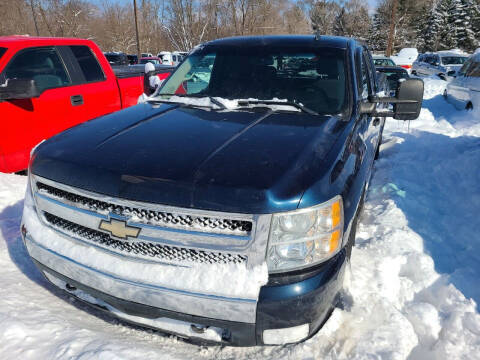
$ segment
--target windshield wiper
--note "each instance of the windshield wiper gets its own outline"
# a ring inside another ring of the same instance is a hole
[[[175,96],[187,98],[189,97],[192,98],[209,98],[210,102],[215,105],[219,107],[223,110],[227,109],[227,107],[222,103],[218,100],[211,96],[209,96],[201,94],[173,94],[169,93],[165,94],[159,94],[156,96]],[[148,101],[169,102],[169,100],[163,99],[151,99]],[[211,108],[211,106],[192,104],[183,104],[185,105],[189,105],[197,107],[207,107]]]
[[[301,110],[302,111],[311,115],[320,115],[315,111],[310,109],[299,103],[295,101],[289,101],[267,100],[239,100],[238,103],[239,106],[258,105],[258,104],[273,105],[280,105],[291,106]]]

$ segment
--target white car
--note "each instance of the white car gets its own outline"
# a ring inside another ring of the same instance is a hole
[[[455,73],[461,68],[469,56],[467,56],[452,52],[439,52],[437,53],[433,53],[421,54],[413,64],[411,70],[412,74],[427,76],[436,75],[445,80],[450,80]]]
[[[452,81],[448,83],[444,95],[445,98],[459,109],[480,109],[480,53],[476,53],[469,58],[464,64],[459,71],[455,74],[453,70],[449,73],[454,77]]]
[[[413,62],[417,59],[418,55],[418,50],[415,48],[402,48],[396,56],[392,56],[390,57],[394,62],[396,65],[406,69],[410,72]]]

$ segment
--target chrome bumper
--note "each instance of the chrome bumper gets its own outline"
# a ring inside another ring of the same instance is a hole
[[[81,258],[72,258],[61,253],[54,244],[58,243],[67,244],[71,247],[82,247],[86,250],[89,249],[68,236],[51,229],[42,222],[34,208],[32,196],[27,193],[22,223],[24,242],[29,255],[39,263],[79,283],[118,298],[162,309],[208,318],[248,323],[255,323],[258,295],[254,298],[241,298],[183,290],[146,282],[142,280],[136,281],[135,276],[129,278],[116,274],[114,270],[108,271],[83,263]],[[122,262],[131,260],[118,257],[118,264],[122,267]],[[48,242],[43,237],[44,231],[48,231]],[[172,265],[155,264],[155,266],[165,266],[165,270]]]
[[[24,239],[26,247],[31,257],[47,267],[80,283],[119,298],[168,310],[199,316],[232,321],[255,323],[257,301],[252,299],[231,298],[190,292],[137,282],[115,276],[84,265],[73,259],[64,256],[51,249],[45,247],[34,240],[31,234],[27,233]]]

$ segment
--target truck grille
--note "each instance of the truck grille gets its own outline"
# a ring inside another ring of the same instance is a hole
[[[36,185],[39,192],[47,194],[62,201],[66,201],[77,207],[100,213],[110,213],[129,218],[137,222],[143,223],[155,226],[211,233],[231,235],[248,236],[252,229],[252,222],[244,220],[224,219],[212,217],[198,216],[160,211],[156,211],[148,209],[123,206],[98,200],[83,196],[60,189],[54,187],[38,181]]]
[[[147,258],[152,258],[160,260],[177,262],[180,263],[187,262],[213,264],[241,264],[246,262],[247,257],[243,255],[197,250],[173,246],[163,245],[137,241],[133,242],[116,240],[111,237],[107,234],[100,231],[94,230],[72,222],[44,211],[45,219],[52,227],[81,239],[84,239],[93,242],[102,247],[129,255],[133,254]]]

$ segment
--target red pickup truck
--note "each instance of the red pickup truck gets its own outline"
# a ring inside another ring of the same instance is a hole
[[[58,38],[45,38],[22,36],[0,37],[0,172],[17,172],[27,168],[31,149],[41,141],[80,123],[136,104],[138,97],[144,92],[144,67],[124,67],[113,70],[97,45],[89,40]],[[170,73],[173,67],[165,67],[161,69],[156,68],[156,73],[163,81]]]

